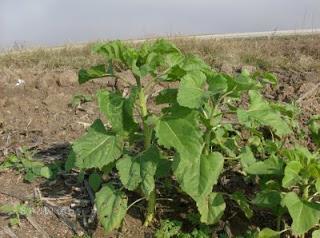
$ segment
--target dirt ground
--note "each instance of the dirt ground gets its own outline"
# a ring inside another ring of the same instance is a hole
[[[37,57],[30,63],[26,64],[24,58],[9,61],[7,54],[6,59],[0,57],[0,163],[9,153],[18,153],[23,146],[38,151],[38,158],[45,160],[66,160],[70,143],[84,133],[86,127],[95,119],[100,116],[95,101],[87,102],[76,108],[70,106],[73,96],[77,93],[94,96],[97,89],[109,87],[113,84],[111,79],[99,79],[80,86],[77,82],[77,75],[78,65],[68,67],[59,65],[46,68],[38,65]],[[208,41],[196,44],[183,42],[179,43],[185,51],[199,53],[210,64],[219,70],[231,73],[246,68],[252,71],[259,70],[269,70],[277,75],[280,83],[275,90],[269,90],[265,91],[266,96],[274,100],[289,102],[298,102],[303,113],[303,121],[307,120],[311,115],[320,114],[320,43],[320,36],[316,40],[305,38],[289,45],[284,44],[286,40],[274,40],[275,48],[266,38],[265,42],[257,41],[259,45],[255,49],[249,49],[245,54],[236,48],[250,43],[246,42],[231,42],[223,44],[215,41]],[[10,202],[29,201],[40,190],[43,197],[53,198],[49,204],[55,204],[60,210],[50,209],[50,206],[41,206],[33,203],[34,210],[30,221],[23,219],[20,227],[9,228],[6,216],[0,216],[0,237],[14,237],[11,231],[18,237],[28,238],[35,237],[45,237],[45,233],[52,237],[73,237],[76,233],[83,234],[85,225],[80,217],[91,215],[87,207],[73,206],[76,200],[88,200],[88,196],[85,188],[77,185],[72,176],[67,178],[62,177],[56,181],[49,183],[39,180],[33,183],[24,183],[22,176],[13,171],[0,172],[0,205]],[[141,212],[137,209],[129,214],[126,218],[122,230],[105,236],[101,227],[89,227],[94,237],[152,237],[152,228],[143,228]],[[267,60],[282,57],[284,64],[274,62],[269,64]],[[218,52],[226,57],[213,58],[209,55]],[[231,56],[223,53],[228,51],[228,44],[233,46]],[[261,62],[257,60],[262,58],[265,53],[266,62]],[[283,45],[284,49],[279,52],[278,45]],[[263,48],[268,43],[270,52]],[[206,55],[202,52],[207,49]],[[65,222],[61,217],[67,218]]]

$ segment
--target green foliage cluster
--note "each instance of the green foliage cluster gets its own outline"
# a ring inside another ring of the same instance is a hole
[[[29,182],[33,182],[36,178],[41,177],[48,179],[50,179],[54,178],[59,167],[57,164],[45,165],[42,161],[31,158],[33,157],[32,153],[28,151],[25,149],[23,149],[21,157],[13,154],[8,156],[0,165],[0,171],[2,171],[8,169],[13,169],[24,174],[24,179]]]
[[[181,191],[192,198],[199,212],[201,224],[215,224],[222,218],[227,203],[237,204],[249,220],[259,208],[270,210],[277,219],[277,227],[265,228],[260,232],[259,237],[277,237],[283,232],[291,232],[295,235],[302,235],[317,227],[320,217],[320,206],[318,202],[320,189],[320,164],[318,151],[312,152],[297,143],[304,136],[297,120],[300,111],[293,105],[276,102],[266,99],[261,92],[266,84],[272,86],[278,83],[276,77],[270,73],[258,72],[251,75],[246,71],[233,75],[216,72],[196,56],[183,54],[176,46],[166,40],[158,40],[152,43],[144,43],[138,48],[131,47],[119,41],[97,44],[93,50],[106,58],[106,64],[80,70],[79,75],[80,85],[92,79],[109,76],[117,80],[125,80],[116,65],[132,74],[136,82],[127,96],[118,89],[109,90],[100,90],[97,94],[97,99],[101,113],[112,127],[106,127],[101,119],[97,119],[83,136],[74,142],[67,164],[68,169],[75,167],[85,172],[95,174],[92,183],[96,192],[96,204],[99,220],[107,232],[120,227],[129,206],[126,191],[137,191],[148,201],[145,224],[149,225],[154,217],[157,193],[156,181],[164,177],[175,180],[179,183]],[[237,167],[244,180],[251,183],[258,192],[252,197],[242,191],[224,192],[223,186],[219,182],[222,174]],[[105,182],[97,177],[116,170],[122,186],[112,184],[112,180]],[[311,133],[315,143],[319,143],[319,118],[315,117],[310,122]],[[293,219],[289,229],[284,223],[289,221],[282,219],[287,214]],[[162,90],[155,92],[153,87],[161,85]]]
[[[23,217],[30,216],[32,212],[32,209],[28,206],[24,204],[17,204],[13,205],[8,204],[0,206],[0,211],[1,213],[5,213],[10,216],[10,224],[11,226],[20,225],[20,220],[21,216]]]

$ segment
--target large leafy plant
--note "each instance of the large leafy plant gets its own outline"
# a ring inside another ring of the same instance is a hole
[[[232,76],[214,71],[197,56],[184,54],[169,41],[159,40],[152,43],[147,42],[136,48],[117,41],[95,45],[94,51],[105,57],[106,64],[80,70],[79,75],[80,84],[96,78],[110,77],[114,79],[115,87],[111,90],[100,90],[97,94],[99,107],[106,120],[97,119],[84,136],[74,142],[67,164],[69,168],[74,166],[90,174],[89,181],[96,192],[96,204],[99,220],[107,232],[120,226],[128,208],[126,190],[139,192],[148,202],[144,225],[150,224],[155,214],[157,192],[156,181],[162,177],[168,177],[177,181],[182,191],[190,196],[194,201],[200,214],[200,222],[207,224],[215,224],[223,216],[227,201],[237,203],[247,217],[251,218],[253,214],[252,206],[267,208],[272,210],[279,219],[278,231],[263,230],[261,235],[270,234],[274,236],[281,234],[281,216],[288,211],[293,220],[292,229],[295,234],[303,234],[318,223],[320,214],[315,195],[309,196],[319,190],[319,168],[317,154],[312,154],[305,149],[291,148],[287,141],[300,131],[296,118],[298,110],[292,105],[270,102],[264,98],[260,91],[265,84],[274,85],[278,82],[272,74],[259,72],[251,75],[246,71]],[[249,179],[254,180],[260,191],[255,198],[248,197],[240,191],[225,192],[215,188],[219,181],[220,175],[238,164],[241,164],[241,174]],[[105,182],[100,175],[109,173],[114,170],[122,183],[115,185],[112,180]],[[119,81],[128,82],[129,92],[116,86]]]

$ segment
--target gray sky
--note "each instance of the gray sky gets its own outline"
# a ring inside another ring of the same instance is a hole
[[[0,0],[0,48],[12,46],[14,42],[35,45],[56,45],[73,42],[83,42],[102,39],[113,39],[118,38],[123,39],[165,35],[188,34],[200,34],[244,32],[308,28],[320,28],[320,0],[163,0],[159,1],[149,0]]]

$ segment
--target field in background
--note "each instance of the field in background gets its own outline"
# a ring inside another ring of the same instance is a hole
[[[100,57],[91,53],[91,44],[81,47],[66,46],[60,49],[37,49],[30,51],[13,52],[0,55],[0,162],[10,153],[16,153],[24,146],[38,150],[43,158],[50,159],[64,160],[67,154],[70,142],[79,137],[84,131],[89,122],[93,121],[99,114],[95,101],[90,101],[75,107],[71,105],[75,94],[95,96],[92,94],[99,88],[112,87],[113,81],[109,78],[95,80],[85,85],[79,86],[77,82],[77,71],[82,67],[87,67],[104,61]],[[245,68],[252,72],[258,70],[267,70],[273,72],[278,76],[280,83],[274,90],[270,89],[265,91],[266,96],[271,99],[288,102],[298,101],[304,113],[301,120],[306,120],[313,114],[320,114],[320,35],[306,36],[280,37],[249,39],[203,39],[180,39],[172,40],[185,52],[197,54],[215,69],[229,73],[238,72]],[[29,184],[22,183],[22,178],[10,171],[0,174],[0,200],[4,202],[12,201],[12,197],[1,194],[1,192],[26,197],[33,193],[34,188],[39,187],[45,196],[51,196],[55,191],[68,190],[73,190],[62,181],[50,185],[37,183]],[[39,212],[34,215],[34,219],[50,234],[54,237],[72,237],[70,228],[53,214],[46,215]],[[134,214],[128,216],[120,237],[143,237],[153,231],[141,227],[141,220]],[[31,237],[40,236],[33,226],[23,220],[21,227],[13,231],[20,237]],[[6,226],[9,222],[0,216],[0,227]],[[86,196],[86,191],[80,191],[72,196]],[[96,229],[96,237],[103,237],[101,229]],[[69,207],[72,200],[67,200],[62,206]]]

